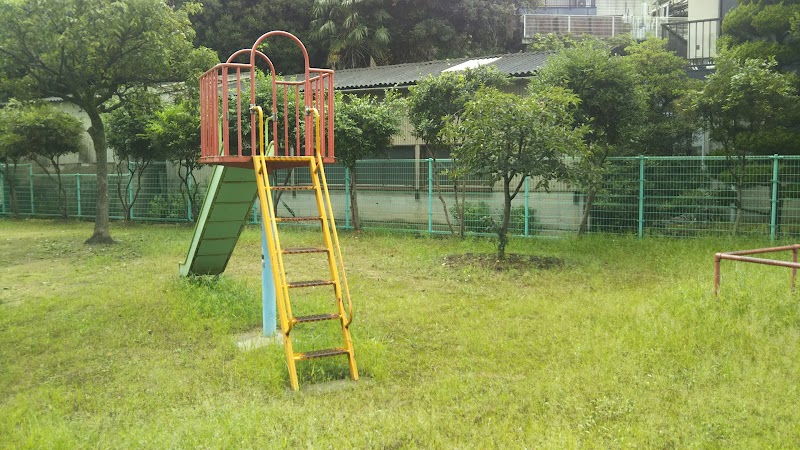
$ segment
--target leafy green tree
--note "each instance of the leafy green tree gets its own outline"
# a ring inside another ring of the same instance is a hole
[[[410,94],[408,98],[409,115],[413,128],[413,133],[424,142],[426,151],[435,166],[438,155],[451,147],[452,142],[440,133],[449,121],[458,121],[467,103],[482,86],[500,87],[507,86],[510,82],[510,78],[491,65],[477,68],[456,72],[445,72],[435,77],[431,76],[422,80],[409,89]],[[450,221],[447,206],[437,176],[434,181],[438,197],[441,203],[451,233],[456,234]],[[458,216],[461,220],[461,235],[464,229],[463,199]],[[453,178],[454,184],[454,194],[458,195],[457,180]],[[456,196],[457,209],[459,203]]]
[[[691,150],[694,131],[698,128],[698,124],[691,120],[691,116],[683,113],[683,104],[693,85],[686,72],[686,61],[666,49],[666,41],[655,38],[650,38],[642,42],[634,44],[626,48],[627,56],[624,57],[630,64],[644,95],[644,104],[643,119],[635,131],[635,143],[641,154],[654,155],[671,155],[688,154]]]
[[[84,130],[82,122],[77,118],[48,104],[34,104],[21,109],[21,113],[17,131],[23,138],[30,157],[52,178],[50,171],[45,164],[41,164],[38,158],[46,159],[54,171],[58,189],[57,204],[63,218],[68,218],[68,206],[67,195],[62,182],[60,159],[64,155],[78,153],[84,148],[83,136]]]
[[[450,121],[442,133],[461,143],[453,148],[453,158],[458,161],[457,170],[466,174],[486,178],[490,185],[501,182],[504,200],[502,219],[496,230],[498,237],[498,259],[504,259],[508,242],[508,232],[513,200],[520,191],[527,177],[531,177],[535,183],[534,189],[547,189],[552,180],[568,180],[573,177],[568,158],[580,157],[584,147],[583,136],[587,130],[585,126],[575,126],[574,113],[580,102],[576,95],[564,88],[540,86],[525,97],[503,93],[493,88],[481,88],[472,100],[468,102],[460,121]]]
[[[166,154],[168,159],[179,164],[178,174],[181,180],[181,194],[186,202],[190,205],[191,213],[190,220],[196,220],[200,206],[200,199],[199,184],[194,173],[200,166],[198,162],[200,155],[200,117],[196,106],[186,100],[167,106],[156,114],[154,119],[146,125],[146,134],[153,146]]]
[[[584,160],[584,174],[581,182],[587,190],[587,198],[578,233],[582,234],[586,232],[591,209],[602,181],[602,175],[606,170],[609,157],[626,155],[631,152],[635,132],[641,121],[644,108],[644,95],[637,83],[637,79],[629,63],[621,56],[612,55],[608,49],[594,42],[585,42],[552,56],[540,70],[538,79],[531,85],[559,86],[572,90],[581,100],[575,112],[579,124],[589,124],[589,130],[585,137],[588,144],[588,153]]]
[[[86,243],[113,243],[109,230],[108,153],[105,126],[101,115],[121,106],[129,92],[173,80],[182,80],[194,35],[188,16],[198,5],[186,2],[185,8],[174,10],[161,0],[128,0],[124,2],[105,0],[19,0],[0,2],[0,68],[5,86],[22,98],[58,97],[81,108],[89,116],[90,124],[88,130],[95,151],[98,194],[94,232]]]
[[[798,148],[798,137],[792,128],[799,118],[796,80],[793,74],[784,74],[774,71],[776,62],[751,59],[740,62],[732,58],[723,57],[716,61],[717,71],[710,76],[700,91],[695,93],[690,106],[706,125],[712,139],[722,145],[721,152],[726,158],[726,169],[731,177],[736,194],[734,204],[737,212],[734,224],[734,232],[738,231],[742,209],[742,195],[747,173],[747,154],[770,154]]]
[[[274,0],[267,2],[252,0],[204,0],[202,11],[192,17],[193,26],[197,32],[195,44],[215,49],[219,59],[224,61],[237,50],[251,47],[258,37],[270,30],[286,30],[297,36],[307,46],[313,60],[319,51],[313,47],[310,24],[313,19],[312,8],[313,0]],[[270,39],[265,50],[279,72],[283,74],[294,74],[303,72],[303,60],[295,44],[286,39]],[[323,56],[317,57],[314,65],[321,65]]]
[[[387,27],[391,36],[390,49],[392,63],[423,61],[459,57],[515,52],[524,49],[519,11],[522,7],[533,7],[541,2],[533,0],[398,0],[387,3],[387,9],[392,18]]]
[[[157,94],[146,91],[142,91],[132,96],[124,106],[112,112],[107,119],[108,127],[108,144],[113,148],[117,161],[116,165],[117,177],[117,194],[123,208],[125,221],[130,221],[132,210],[141,190],[143,174],[153,161],[159,159],[166,159],[166,154],[163,148],[154,146],[146,131],[147,124],[154,119],[157,113],[162,107],[161,99]],[[127,173],[127,177],[123,177],[123,171]],[[132,196],[127,194],[132,191]]]
[[[11,107],[3,108],[1,117],[3,125],[0,129],[0,153],[5,161],[5,172],[9,177],[9,182],[12,188],[12,214],[18,214],[14,184],[15,167],[21,158],[30,158],[42,168],[49,177],[54,178],[49,168],[39,160],[44,158],[54,170],[57,187],[57,204],[62,217],[68,218],[67,194],[63,186],[59,159],[64,155],[79,152],[83,147],[83,125],[79,119],[46,103],[28,104],[13,103]],[[7,166],[10,161],[12,169]]]
[[[762,59],[773,57],[776,62],[776,68],[781,71],[787,70],[796,72],[800,70],[800,0],[738,0],[738,6],[732,9],[725,17],[722,24],[722,34],[717,44],[723,54],[743,62],[747,59]]]
[[[370,66],[386,61],[390,36],[385,24],[391,18],[380,0],[315,0],[313,8],[314,19],[311,24],[313,31],[312,35],[327,52],[327,63],[334,67],[338,67],[343,69]]]
[[[622,49],[636,43],[629,34],[622,34],[607,38],[603,38],[592,35],[571,33],[563,34],[548,33],[546,34],[535,34],[528,44],[527,51],[532,52],[557,52],[569,48],[573,48],[582,43],[589,41],[605,46],[610,50],[618,49]]]
[[[21,160],[29,155],[28,148],[25,144],[23,135],[18,132],[18,124],[20,116],[19,110],[22,106],[17,102],[12,100],[10,104],[0,110],[0,160],[5,181],[9,187],[9,191],[6,197],[13,217],[19,217],[19,207],[16,188],[16,172],[17,166]]]
[[[359,230],[361,226],[358,212],[356,162],[368,156],[376,155],[386,151],[391,144],[391,137],[399,131],[402,106],[396,92],[386,90],[382,101],[371,95],[360,96],[354,95],[337,95],[335,107],[336,149],[336,156],[349,170],[350,175],[349,182],[351,216],[354,229]]]

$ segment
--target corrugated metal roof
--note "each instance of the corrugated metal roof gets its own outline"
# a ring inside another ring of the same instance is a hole
[[[497,67],[500,71],[509,75],[518,77],[531,76],[542,66],[549,55],[548,53],[517,53],[509,54],[469,58],[412,63],[366,68],[336,70],[334,78],[335,89],[340,90],[367,88],[379,88],[397,86],[408,86],[430,75],[438,75],[444,70],[476,60],[475,61],[498,58],[489,64]]]

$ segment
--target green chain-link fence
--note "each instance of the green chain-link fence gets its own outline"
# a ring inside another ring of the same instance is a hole
[[[589,232],[623,233],[644,237],[650,235],[688,236],[719,235],[736,231],[771,237],[800,234],[800,156],[776,156],[748,157],[743,167],[733,165],[723,157],[644,157],[611,159],[602,188],[594,201],[588,223]],[[479,179],[453,180],[450,174],[454,164],[449,160],[361,160],[353,173],[340,165],[325,166],[338,226],[351,229],[349,179],[354,176],[357,184],[359,215],[362,227],[429,233],[457,233],[463,228],[466,233],[492,233],[501,216],[503,194],[500,184],[492,186]],[[109,175],[111,214],[114,219],[124,219],[125,205],[132,205],[131,220],[192,222],[203,199],[211,167],[204,167],[193,172],[197,182],[183,183],[174,165],[154,163],[131,182],[127,170]],[[61,176],[65,200],[59,202],[58,185],[54,175],[40,174],[31,165],[18,165],[15,172],[9,167],[0,171],[0,215],[33,217],[59,217],[93,218],[96,198],[95,175],[67,173]],[[522,189],[512,203],[510,232],[524,236],[575,233],[580,223],[586,200],[585,191],[563,183],[552,183],[548,192],[533,189],[536,180],[524,180]],[[279,215],[305,215],[315,206],[311,192],[283,192],[277,202]],[[307,182],[308,173],[297,169],[293,172],[277,171],[274,179],[277,184]],[[251,222],[256,223],[258,215],[251,213]]]

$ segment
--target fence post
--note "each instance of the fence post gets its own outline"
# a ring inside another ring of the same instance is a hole
[[[76,192],[77,212],[77,216],[80,217],[82,216],[81,199],[81,174],[77,173],[79,174],[76,174]]]
[[[345,230],[349,230],[351,225],[350,202],[350,172],[349,167],[345,166],[344,180],[345,186]]]
[[[645,182],[645,156],[640,154],[639,159],[639,188],[638,221],[638,239],[643,239],[644,216]]]
[[[529,220],[530,216],[529,205],[529,181],[530,177],[526,175],[524,182],[524,236],[528,237],[530,232],[529,227]]]
[[[773,154],[773,174],[772,181],[771,204],[770,227],[770,239],[774,241],[777,235],[778,199],[779,175],[779,154]]]
[[[30,199],[30,203],[31,215],[34,215],[35,213],[34,192],[33,173],[32,169],[32,165],[29,165],[29,177]]]
[[[5,182],[4,173],[0,171],[0,213],[4,214],[8,211],[6,209],[5,188]]]
[[[433,229],[432,224],[433,210],[432,212],[433,206],[433,159],[428,157],[428,233],[432,235]]]

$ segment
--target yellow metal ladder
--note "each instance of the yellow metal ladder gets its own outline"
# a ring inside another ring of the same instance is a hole
[[[316,156],[268,157],[263,147],[264,139],[262,134],[260,150],[253,159],[262,219],[265,229],[276,295],[277,306],[292,390],[299,390],[296,362],[309,359],[346,355],[352,380],[359,379],[349,327],[353,318],[353,310],[345,276],[343,260],[329,195],[322,159],[317,151]],[[323,321],[336,321],[340,323],[343,343],[340,347],[296,353],[293,348],[292,335],[296,325]],[[335,300],[332,310],[305,316],[294,316],[289,291],[332,285]],[[304,190],[313,191],[316,203],[316,215],[308,217],[276,217],[273,191]],[[282,222],[317,222],[321,228],[323,246],[317,247],[282,248],[277,224]],[[326,275],[323,279],[306,281],[288,281],[283,257],[315,253],[325,254],[327,261]],[[311,185],[271,187],[269,175],[275,168],[308,167],[311,180]],[[317,128],[316,143],[319,149],[320,130],[318,112],[312,108],[308,112],[315,115]],[[260,129],[264,130],[261,108],[256,107],[259,114]]]

